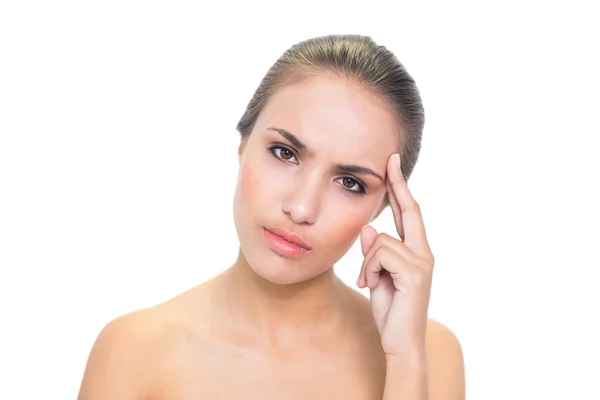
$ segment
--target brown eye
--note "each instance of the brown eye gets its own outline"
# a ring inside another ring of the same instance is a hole
[[[356,181],[350,178],[343,178],[343,185],[347,188],[351,189],[356,185]]]
[[[281,146],[273,146],[268,149],[271,154],[276,158],[282,161],[288,161],[292,160],[295,156],[293,152],[291,150]]]
[[[285,149],[281,149],[281,158],[287,160],[288,160],[293,157],[293,155],[289,150]]]
[[[345,177],[341,178],[338,178],[338,180],[341,179],[341,183],[344,188],[349,191],[353,193],[360,194],[366,194],[366,186],[362,183],[356,179],[349,177]]]

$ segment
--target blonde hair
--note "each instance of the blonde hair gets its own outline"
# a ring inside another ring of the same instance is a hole
[[[387,103],[399,124],[400,142],[399,152],[401,157],[403,175],[407,181],[412,173],[419,155],[424,124],[424,110],[419,91],[414,80],[392,52],[383,46],[379,45],[369,36],[355,35],[329,35],[309,39],[296,44],[283,53],[268,71],[256,90],[236,128],[241,135],[242,140],[250,135],[259,114],[272,94],[282,87],[319,73],[329,73],[355,81],[381,97]]]

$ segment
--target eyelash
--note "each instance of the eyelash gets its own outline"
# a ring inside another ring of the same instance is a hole
[[[295,152],[286,146],[274,145],[267,148],[268,152],[275,158],[280,161],[286,163],[290,161],[281,158],[275,154],[275,150],[279,149],[282,150],[286,150],[290,152],[296,158]],[[342,177],[342,179],[350,179],[354,181],[359,187],[358,191],[348,189],[344,187],[344,189],[353,194],[362,195],[366,195],[367,193],[366,187],[363,183],[352,177]]]

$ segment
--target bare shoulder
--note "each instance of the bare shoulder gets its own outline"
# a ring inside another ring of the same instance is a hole
[[[78,400],[90,400],[115,398],[140,399],[149,399],[162,390],[161,386],[164,375],[162,369],[169,357],[181,350],[189,340],[191,329],[188,325],[181,309],[184,296],[178,297],[155,306],[127,313],[112,320],[103,327],[97,337],[90,352],[82,379]]]
[[[156,311],[152,309],[145,309],[126,314],[112,320],[103,327],[96,339],[89,354],[80,389],[78,399],[83,400],[105,399],[112,398],[145,399],[151,394],[153,378],[152,365],[157,362],[158,348],[165,334],[164,328]]]
[[[428,361],[428,371],[430,398],[433,400],[438,399],[443,399],[460,400],[465,398],[465,381],[464,364],[462,347],[456,335],[449,327],[442,323],[432,319],[428,320],[426,339],[426,349]]]

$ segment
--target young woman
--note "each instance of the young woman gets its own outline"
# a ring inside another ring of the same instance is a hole
[[[452,331],[427,316],[434,262],[419,209],[406,184],[418,158],[425,113],[415,82],[394,55],[368,37],[355,35],[334,35],[307,40],[293,46],[273,65],[257,89],[237,127],[241,135],[238,178],[233,213],[240,246],[237,260],[219,275],[162,304],[119,317],[103,328],[92,349],[80,389],[79,400],[121,399],[348,399],[464,400],[464,372],[461,346]],[[333,267],[360,236],[364,259],[356,285],[371,290],[369,299],[345,284],[334,274]],[[398,237],[378,232],[369,224],[389,205],[393,210]]]

